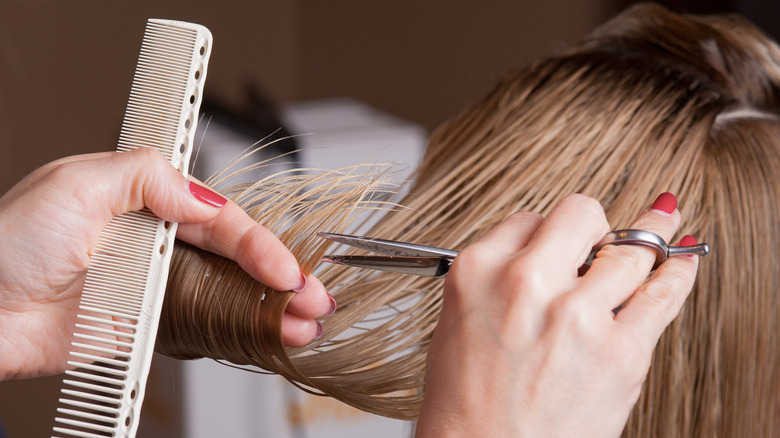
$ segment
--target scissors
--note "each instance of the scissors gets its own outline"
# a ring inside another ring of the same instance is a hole
[[[419,244],[374,238],[322,232],[317,235],[325,239],[384,255],[325,255],[321,261],[355,267],[431,277],[445,277],[458,251]],[[608,245],[631,245],[648,247],[656,252],[655,269],[670,257],[681,255],[707,256],[710,250],[707,242],[689,246],[668,246],[660,236],[648,231],[632,229],[624,229],[610,232],[593,247],[585,263],[589,266],[600,249]]]

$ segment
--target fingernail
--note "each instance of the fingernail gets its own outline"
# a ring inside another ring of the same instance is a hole
[[[323,326],[321,321],[315,320],[317,327],[316,333],[314,338],[315,340],[320,338],[322,336],[323,330]]]
[[[690,246],[697,245],[698,243],[696,238],[690,235],[686,235],[681,238],[681,239],[679,243],[679,246]],[[689,254],[688,257],[693,257],[693,255]]]
[[[335,299],[332,295],[328,294],[328,296],[331,302],[331,305],[329,311],[323,316],[329,316],[334,315],[337,309],[337,303]]]
[[[672,214],[677,206],[677,200],[673,193],[665,192],[658,196],[658,197],[652,205],[651,209],[657,210],[663,212],[667,214]]]
[[[302,271],[300,272],[301,278],[300,286],[297,288],[292,289],[293,292],[301,292],[306,288],[307,284],[307,277]]]
[[[227,202],[226,198],[211,190],[192,181],[189,181],[189,189],[193,196],[200,201],[211,206],[219,208],[223,207]]]

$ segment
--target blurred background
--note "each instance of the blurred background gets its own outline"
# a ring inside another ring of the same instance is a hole
[[[0,195],[41,164],[69,155],[114,150],[147,18],[166,18],[201,23],[210,29],[215,39],[205,90],[204,118],[220,123],[210,141],[204,141],[204,151],[235,143],[220,154],[223,158],[275,132],[311,133],[333,151],[338,143],[402,151],[397,160],[414,167],[430,131],[488,92],[504,73],[567,46],[633,2],[626,0],[469,1],[449,0],[373,2],[357,0],[156,1],[40,0],[0,0]],[[256,388],[240,380],[260,378],[252,374],[218,376],[226,367],[209,362],[195,367],[157,356],[149,383],[140,436],[231,436],[320,436],[305,427],[321,420],[341,436],[365,436],[359,427],[368,427],[374,437],[408,435],[410,426],[388,423],[378,427],[352,410],[303,398],[282,383],[262,381]],[[62,376],[0,383],[0,422],[8,438],[50,436]],[[780,32],[780,2],[756,0],[671,0],[660,2],[676,11],[701,13],[740,12],[776,38]],[[338,151],[307,157],[309,165],[327,166],[341,164]],[[257,393],[274,392],[288,412],[262,406]],[[201,159],[201,174],[213,170],[219,158]],[[338,425],[350,419],[370,425],[338,430]],[[282,417],[282,426],[264,426]],[[260,411],[272,413],[269,418],[257,417]],[[213,375],[211,385],[198,380]]]

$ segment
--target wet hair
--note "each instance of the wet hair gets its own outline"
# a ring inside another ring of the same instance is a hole
[[[579,192],[599,199],[613,228],[624,228],[658,194],[668,191],[677,195],[683,220],[678,237],[688,233],[710,244],[713,254],[701,262],[695,288],[680,314],[660,338],[644,388],[624,432],[625,437],[776,436],[780,431],[780,298],[780,271],[780,142],[780,48],[755,27],[740,17],[676,15],[657,5],[641,3],[608,22],[577,45],[507,76],[491,93],[434,132],[410,193],[367,234],[374,236],[458,249],[471,243],[511,213],[522,210],[545,214],[566,194]],[[339,311],[324,320],[324,336],[305,348],[284,349],[280,334],[281,317],[290,294],[268,290],[250,279],[234,265],[189,247],[176,251],[157,349],[179,358],[211,357],[242,365],[254,365],[282,375],[309,391],[326,394],[367,411],[396,418],[415,419],[424,395],[425,353],[442,306],[442,280],[328,266],[317,275],[339,302]],[[309,272],[327,248],[313,236],[315,231],[343,229],[346,219],[334,217],[348,206],[360,206],[368,192],[317,199],[310,197],[283,202],[250,202],[248,208],[263,224],[278,231]],[[267,221],[255,210],[285,212],[307,203],[317,206],[300,217],[295,233],[284,232],[283,220]],[[290,195],[313,185],[306,181],[267,189]]]

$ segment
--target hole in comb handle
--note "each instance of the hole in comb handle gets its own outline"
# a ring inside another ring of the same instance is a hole
[[[133,388],[130,393],[130,398],[131,400],[135,400],[138,394],[137,386],[137,382],[136,384],[136,388]]]
[[[183,125],[186,130],[188,130],[193,126],[194,120],[194,114],[190,111],[187,115]]]
[[[175,142],[179,145],[176,150],[179,154],[183,155],[187,151],[189,143],[189,139],[187,135],[183,135]]]

